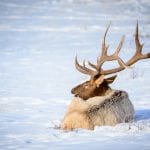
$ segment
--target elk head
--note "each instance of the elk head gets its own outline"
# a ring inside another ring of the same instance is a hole
[[[105,78],[106,75],[108,75],[116,73],[121,71],[135,63],[139,60],[144,59],[150,58],[150,53],[146,54],[142,54],[142,50],[143,44],[141,44],[139,40],[138,29],[138,21],[137,23],[135,35],[135,43],[136,49],[135,54],[131,57],[133,58],[129,59],[125,64],[122,59],[118,56],[123,44],[125,36],[122,36],[117,48],[114,53],[115,54],[109,55],[107,53],[108,47],[106,44],[106,37],[110,24],[107,28],[104,35],[102,43],[102,49],[101,54],[97,59],[97,64],[94,64],[88,61],[88,66],[89,64],[90,68],[86,66],[85,61],[83,61],[83,65],[80,65],[78,62],[77,57],[76,55],[75,62],[75,66],[78,71],[84,74],[89,75],[90,75],[90,80],[83,83],[77,86],[71,90],[72,94],[86,100],[91,97],[98,96],[102,96],[107,94],[107,91],[109,91],[112,89],[108,86],[116,79],[117,75],[112,76],[108,78]],[[117,60],[119,67],[107,70],[103,70],[102,67],[103,63],[107,61],[115,61],[113,60]]]

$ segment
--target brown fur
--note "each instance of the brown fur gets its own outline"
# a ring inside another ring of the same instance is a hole
[[[109,125],[113,126],[119,123],[132,121],[134,113],[134,109],[132,104],[129,99],[127,93],[122,91],[111,91],[108,96],[99,96],[91,98],[86,101],[78,97],[75,97],[72,101],[68,108],[67,112],[61,124],[61,129],[68,130],[70,130],[78,128],[83,128],[93,130],[95,126]]]

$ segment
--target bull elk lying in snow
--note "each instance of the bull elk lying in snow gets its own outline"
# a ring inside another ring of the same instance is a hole
[[[88,61],[88,65],[92,68],[87,67],[83,61],[83,65],[78,64],[77,56],[75,59],[75,63],[76,69],[80,72],[84,74],[90,75],[90,80],[83,83],[73,88],[71,92],[75,95],[62,121],[61,125],[61,129],[68,130],[72,130],[78,128],[83,128],[93,130],[95,126],[110,125],[115,125],[119,123],[132,121],[134,114],[134,107],[129,99],[128,95],[125,91],[113,90],[108,86],[116,79],[116,75],[106,78],[104,77],[107,75],[113,74],[123,70],[127,67],[137,62],[138,60],[150,58],[150,53],[146,54],[142,54],[142,50],[143,44],[140,43],[138,33],[138,21],[137,23],[135,37],[135,41],[136,51],[133,57],[125,63],[123,61],[118,55],[122,47],[124,41],[124,37],[123,35],[116,50],[110,57],[107,53],[108,46],[107,46],[105,41],[107,32],[108,32],[109,26],[107,28],[103,38],[102,45],[102,50],[101,54],[97,59],[97,63],[96,65]],[[113,61],[117,60],[119,67],[113,69],[105,70],[102,69],[102,65],[107,61]]]

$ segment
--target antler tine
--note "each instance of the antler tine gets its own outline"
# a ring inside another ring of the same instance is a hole
[[[107,27],[105,32],[104,35],[102,42],[102,49],[101,54],[97,59],[97,65],[98,67],[96,68],[100,69],[100,68],[103,63],[103,59],[106,54],[107,56],[107,52],[108,46],[106,46],[106,39],[107,33],[109,29],[111,24],[109,24],[108,27]]]
[[[145,44],[141,44],[139,38],[138,22],[138,21],[137,19],[136,31],[135,34],[135,42],[136,50],[135,55],[126,63],[129,64],[131,63],[132,64],[141,59],[145,59],[150,58],[150,53],[144,54],[142,54],[142,49],[144,45]]]
[[[120,57],[118,56],[121,49],[123,45],[125,39],[125,35],[123,35],[116,50],[114,54],[118,61],[118,63],[121,67],[125,68],[129,68],[128,67]]]
[[[85,66],[85,61],[83,62],[83,66],[82,66],[78,63],[77,56],[75,58],[75,66],[78,71],[84,74],[91,75],[89,76],[93,76],[97,73],[96,72],[90,69]]]
[[[137,54],[141,54],[142,50],[142,48],[144,44],[140,44],[139,38],[138,25],[138,19],[137,21],[136,30],[135,37],[136,51]]]
[[[98,70],[97,65],[94,64],[89,61],[88,60],[88,65],[97,70]]]
[[[142,49],[144,45],[145,44],[141,44],[139,40],[139,34],[138,25],[138,21],[137,19],[136,31],[135,35],[135,39],[136,51],[134,56],[132,57],[137,57],[137,60],[143,59],[150,58],[150,53],[144,54],[142,54]]]
[[[140,52],[142,52],[142,48],[144,45],[145,44],[141,44],[139,40],[139,33],[138,20],[137,21],[136,29],[135,38],[136,50]]]
[[[104,35],[102,43],[102,53],[105,52],[106,48],[106,41],[105,43],[106,39],[107,33],[109,29],[111,24],[109,24],[108,27],[107,27],[105,32]]]
[[[115,53],[115,54],[117,57],[123,45],[125,39],[125,35],[123,35],[116,50]]]

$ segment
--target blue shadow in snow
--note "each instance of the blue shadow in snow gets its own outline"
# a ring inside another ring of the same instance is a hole
[[[135,113],[135,118],[134,116],[135,121],[145,120],[150,119],[150,109],[142,109],[140,110],[136,110]]]

